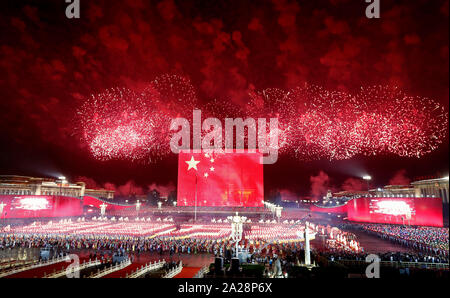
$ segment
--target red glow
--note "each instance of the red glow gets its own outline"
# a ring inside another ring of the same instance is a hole
[[[33,211],[51,209],[52,207],[48,199],[44,197],[25,197],[17,200],[13,203],[14,207],[14,208],[18,209],[29,210]]]
[[[204,153],[179,153],[178,180],[178,206],[194,206],[196,189],[197,187],[197,206],[233,206],[262,207],[264,194],[263,187],[263,165],[259,164],[260,153],[230,153],[209,155]],[[186,162],[193,160],[197,163],[195,167],[190,167]]]
[[[82,215],[82,203],[80,199],[72,197],[56,196],[18,196],[6,195],[4,196],[0,196],[0,199],[5,205],[2,216],[5,218],[22,218],[55,217],[78,216]]]
[[[443,227],[442,198],[360,198],[349,201],[347,205],[348,219],[352,221],[376,223],[401,224],[405,224],[425,226],[434,226]]]
[[[375,202],[376,207],[372,207],[372,209],[371,213],[378,213],[384,215],[403,216],[407,217],[412,215],[412,213],[414,210],[408,203],[404,201],[391,200],[389,201],[383,201]]]
[[[370,156],[389,153],[405,157],[420,157],[436,150],[445,138],[448,124],[448,114],[443,106],[433,99],[408,95],[398,88],[390,86],[378,86],[363,88],[357,93],[335,91],[312,85],[299,86],[289,90],[273,89],[251,92],[248,105],[244,107],[228,102],[213,102],[206,105],[198,104],[194,86],[184,77],[164,75],[150,82],[144,92],[138,93],[126,88],[109,89],[86,100],[78,110],[79,122],[79,130],[91,153],[100,160],[119,159],[150,162],[156,158],[162,158],[170,153],[168,141],[171,135],[169,128],[170,119],[177,117],[191,118],[194,105],[207,115],[217,117],[232,114],[236,117],[269,118],[277,117],[279,124],[278,148],[281,154],[288,154],[302,160],[314,160],[324,158],[335,160],[349,159],[357,155]],[[179,105],[180,97],[184,100],[183,105]]]

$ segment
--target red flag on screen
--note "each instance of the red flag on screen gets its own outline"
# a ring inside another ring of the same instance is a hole
[[[259,207],[263,206],[263,165],[259,163],[261,153],[200,153],[182,152],[179,154],[178,177],[178,198],[177,200],[178,206],[212,206],[228,206]]]

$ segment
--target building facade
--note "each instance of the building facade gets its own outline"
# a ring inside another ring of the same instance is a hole
[[[70,183],[64,179],[43,178],[9,175],[0,175],[0,195],[48,195],[63,196],[76,197],[80,198],[86,196],[90,196],[99,198],[110,199],[108,200],[114,199],[114,191],[102,189],[86,189],[84,182]]]
[[[432,197],[441,198],[444,204],[449,204],[449,180],[447,176],[443,178],[422,180],[412,182],[410,185],[388,185],[381,188],[371,189],[367,194],[367,191],[344,191],[333,193],[333,199],[342,197],[353,198],[363,197],[368,194],[375,197]]]
[[[378,197],[393,197],[397,196],[408,197],[415,197],[416,195],[414,187],[411,185],[387,185],[382,188],[372,189],[369,192],[369,194]]]
[[[413,182],[410,184],[414,187],[415,195],[421,197],[430,197],[428,196],[441,197],[444,204],[449,204],[449,177],[444,177],[446,178],[432,179],[422,180]]]

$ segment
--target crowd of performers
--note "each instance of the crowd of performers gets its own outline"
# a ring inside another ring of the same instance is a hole
[[[380,237],[398,243],[407,247],[426,252],[431,254],[445,256],[443,257],[448,257],[449,251],[449,228],[423,227],[409,227],[393,225],[373,224],[364,224],[360,225],[363,229]]]
[[[177,254],[189,254],[208,253],[216,255],[224,255],[227,250],[234,251],[235,243],[232,239],[202,239],[190,238],[180,239],[160,238],[156,237],[151,239],[128,237],[95,237],[54,235],[48,236],[40,234],[38,235],[0,235],[0,250],[16,248],[42,248],[50,246],[61,250],[68,251],[86,249],[97,251],[124,251],[128,253],[134,253],[138,254],[146,252],[154,252],[162,254],[169,253],[170,255]],[[261,253],[268,254],[279,253],[285,249],[292,249],[301,244],[300,240],[294,241],[284,241],[279,243],[275,241],[271,243],[261,240],[254,241],[240,241],[240,247],[252,253]]]
[[[215,255],[224,255],[225,251],[234,249],[235,243],[229,236],[223,237],[184,237],[179,239],[167,236],[147,237],[135,237],[127,235],[86,235],[45,233],[44,229],[39,233],[0,233],[0,249],[13,248],[40,248],[50,246],[68,251],[77,249],[104,250],[109,250],[113,251],[122,250],[132,253],[153,252],[175,254],[184,254],[209,253]],[[273,254],[288,249],[298,248],[303,240],[303,236],[296,235],[289,230],[291,226],[283,226],[278,236],[270,233],[259,238],[245,239],[240,242],[239,246],[251,254],[256,253]],[[353,234],[342,231],[336,228],[308,223],[308,233],[333,239],[341,249],[356,252],[361,249]],[[282,235],[284,230],[294,235],[292,239],[287,239]],[[299,232],[304,231],[304,225],[291,227]]]
[[[0,235],[0,250],[16,248],[36,248],[51,247],[60,252],[70,252],[78,250],[88,250],[98,255],[114,253],[118,251],[134,256],[147,252],[165,255],[197,254],[205,253],[217,256],[234,255],[235,243],[230,238],[210,239],[202,237],[188,237],[181,239],[176,239],[169,237],[143,237],[92,235],[42,234],[26,234],[4,233]],[[437,230],[428,228],[407,228],[398,226],[364,225],[365,229],[390,237],[397,237],[404,240],[413,247],[434,244],[434,249],[420,253],[390,253],[378,254],[383,261],[398,261],[448,263],[448,229]],[[323,257],[329,261],[350,260],[364,260],[367,254],[360,245],[355,235],[334,227],[310,223],[308,231],[314,235],[311,253],[313,261]],[[304,242],[303,238],[289,240],[265,239],[245,239],[240,242],[240,247],[249,252],[248,262],[271,263],[275,256],[284,263],[296,264],[304,262]],[[447,242],[445,247],[443,241]],[[442,249],[445,253],[440,253]]]

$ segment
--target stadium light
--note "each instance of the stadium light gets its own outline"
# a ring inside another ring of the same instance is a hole
[[[366,175],[362,177],[364,181],[365,179],[367,183],[367,191],[369,195],[370,188],[369,181],[373,178],[369,175]]]
[[[141,205],[140,201],[138,200],[137,199],[136,206],[136,210],[137,216],[139,216],[139,212]]]

